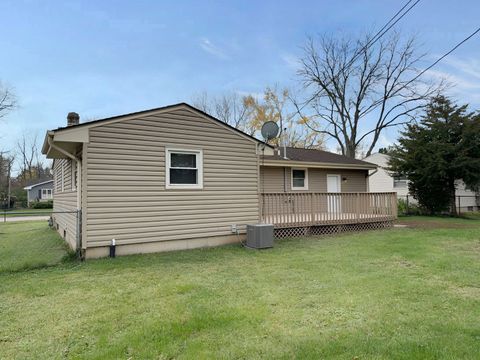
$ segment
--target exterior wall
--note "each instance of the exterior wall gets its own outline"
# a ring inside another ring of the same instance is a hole
[[[116,247],[116,255],[121,256],[142,253],[162,252],[184,250],[205,247],[211,247],[235,243],[239,243],[239,240],[244,241],[246,238],[245,234],[240,235],[216,236],[212,237],[185,239],[166,241],[149,242],[121,245]],[[88,259],[105,257],[109,256],[109,246],[103,246],[101,247],[91,247],[85,250],[85,257]]]
[[[114,237],[119,248],[126,245],[143,244],[128,250],[134,252],[169,246],[144,246],[149,243],[224,237],[230,239],[232,235],[231,225],[235,223],[243,234],[246,224],[258,222],[258,165],[255,142],[240,135],[217,123],[186,109],[176,109],[153,115],[147,115],[105,124],[90,129],[89,143],[85,149],[83,171],[85,182],[84,207],[85,231],[82,235],[87,249],[87,256],[94,256],[92,248],[109,246]],[[199,150],[203,150],[203,189],[165,189],[165,147]],[[106,255],[103,250],[98,250],[102,255]]]
[[[471,211],[471,210],[475,211],[480,209],[480,196],[474,192],[465,188],[465,184],[461,180],[456,182],[457,190],[456,189],[457,202],[457,206],[459,206],[461,211]]]
[[[54,191],[53,200],[53,212],[52,216],[54,223],[54,225],[61,236],[65,239],[72,249],[76,249],[77,227],[77,217],[76,213],[56,213],[58,212],[69,211],[69,212],[77,210],[77,190],[72,187],[72,161],[69,159],[55,159],[53,166],[54,181],[53,185]],[[63,168],[63,190],[62,187],[62,166]]]
[[[384,154],[376,153],[364,159],[366,161],[379,165],[378,172],[369,177],[369,191],[374,192],[397,192],[397,197],[405,199],[408,194],[409,196],[408,185],[401,187],[394,187],[393,177],[384,168],[388,167],[388,162],[389,156]],[[461,211],[477,210],[480,208],[480,198],[472,191],[466,189],[465,184],[461,181],[457,181],[456,184],[457,188],[456,192],[457,200],[457,206],[459,206]],[[416,200],[410,195],[409,199],[409,203],[415,204]]]
[[[260,192],[285,192],[285,187],[287,192],[327,192],[327,174],[340,174],[342,179],[346,177],[346,181],[341,181],[341,192],[367,192],[367,170],[354,170],[332,169],[320,169],[312,168],[308,169],[308,190],[291,190],[291,168],[277,167],[261,167]]]
[[[377,170],[374,174],[369,177],[368,181],[369,191],[372,192],[397,192],[397,195],[402,196],[406,195],[407,191],[407,188],[394,188],[394,183],[393,178],[388,171],[384,170],[388,165],[388,156],[380,153],[376,153],[364,159],[365,161],[373,163],[379,166]]]
[[[39,198],[39,191],[41,191],[44,189],[53,189],[53,182],[52,182],[44,184],[33,187],[29,190],[27,190],[27,195],[28,203],[34,202],[36,201],[45,202],[52,199]]]

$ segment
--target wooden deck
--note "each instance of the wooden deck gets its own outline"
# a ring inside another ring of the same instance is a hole
[[[306,193],[262,193],[261,198],[261,218],[263,223],[273,224],[277,228],[344,224],[357,224],[390,221],[396,220],[397,214],[397,200],[396,193]]]

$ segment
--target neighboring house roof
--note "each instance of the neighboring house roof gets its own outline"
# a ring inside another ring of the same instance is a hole
[[[390,159],[390,156],[386,154],[380,153],[374,153],[369,156],[364,158],[363,160],[368,162],[373,163],[386,170],[388,170],[388,163]]]
[[[28,190],[30,190],[35,187],[49,183],[53,183],[54,180],[52,179],[53,180],[49,180],[42,182],[34,184],[32,184],[23,188],[23,189]]]
[[[269,155],[264,155],[264,160],[267,162],[298,163],[326,165],[336,165],[336,167],[354,168],[376,169],[376,165],[365,161],[354,159],[341,155],[321,150],[313,149],[304,149],[302,148],[286,147],[286,160],[283,156],[283,154]]]
[[[70,131],[76,129],[87,127],[91,127],[99,125],[109,121],[122,120],[123,118],[130,117],[140,116],[159,111],[163,111],[180,107],[185,107],[190,110],[196,112],[205,117],[218,123],[243,136],[245,136],[259,143],[263,143],[262,141],[232,126],[212,116],[207,113],[184,102],[179,103],[161,107],[145,110],[115,116],[91,121],[82,123],[75,125],[62,127],[49,131],[52,133],[56,133],[61,132],[66,130]],[[273,147],[267,144],[267,146],[273,148]]]

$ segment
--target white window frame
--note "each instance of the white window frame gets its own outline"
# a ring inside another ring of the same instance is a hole
[[[52,199],[53,197],[53,193],[52,189],[41,189],[41,199]],[[50,191],[50,194],[48,194],[48,191]]]
[[[165,160],[166,168],[165,175],[166,173],[165,182],[166,189],[203,189],[203,150],[199,149],[173,148],[165,148]],[[171,153],[176,153],[191,154],[196,155],[197,183],[198,184],[171,184],[170,181],[171,157]]]
[[[291,173],[291,189],[294,190],[308,190],[308,168],[291,168],[290,175]],[[293,177],[293,171],[295,170],[299,170],[304,171],[305,174],[304,185],[303,187],[296,187],[294,186]]]
[[[408,185],[408,180],[405,176],[404,179],[398,179],[398,180],[395,178],[402,178],[399,176],[393,176],[393,188],[395,188],[402,189],[407,187]]]
[[[77,186],[77,165],[76,161],[72,160],[70,160],[71,162],[71,190],[74,191],[76,190]]]
[[[62,160],[61,167],[61,192],[64,192],[65,178],[65,162],[66,161]]]

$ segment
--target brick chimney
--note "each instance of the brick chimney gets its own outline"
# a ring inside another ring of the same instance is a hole
[[[80,122],[80,117],[78,113],[74,112],[69,112],[67,116],[67,126],[71,126],[78,125]]]

